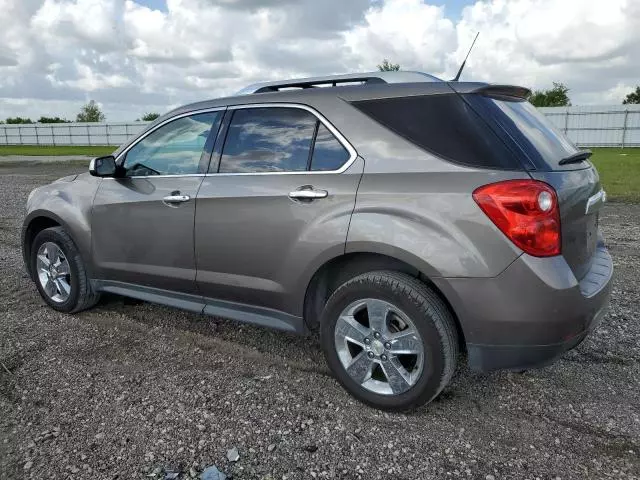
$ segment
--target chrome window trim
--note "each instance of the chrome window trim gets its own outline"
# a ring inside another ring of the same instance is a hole
[[[223,173],[209,172],[204,176],[251,176],[274,175],[307,175],[330,174],[336,174],[343,173],[354,163],[358,156],[357,151],[347,140],[320,112],[309,106],[297,103],[261,103],[234,105],[227,106],[228,110],[233,110],[253,108],[296,108],[308,111],[318,119],[336,138],[343,147],[348,151],[350,156],[348,160],[337,170],[322,171],[307,170],[301,171],[263,172],[229,172]],[[222,155],[220,161],[222,161]]]
[[[115,158],[116,165],[120,163],[121,157],[124,164],[124,158],[130,149],[137,145],[141,141],[156,130],[169,123],[178,119],[190,116],[206,113],[220,111],[224,111],[228,108],[226,107],[215,107],[185,112],[171,117],[163,121],[137,138]],[[167,174],[159,175],[137,176],[131,176],[125,178],[153,178],[176,177],[191,177],[206,176],[202,173],[196,174]]]
[[[270,175],[337,174],[342,173],[348,169],[355,161],[358,155],[356,150],[338,130],[319,112],[313,108],[307,105],[296,103],[289,103],[281,102],[279,103],[256,103],[215,107],[181,113],[165,120],[146,132],[136,139],[115,158],[116,163],[123,161],[128,151],[153,132],[165,125],[180,118],[205,113],[220,111],[253,108],[296,108],[308,111],[318,119],[337,139],[344,148],[348,151],[350,156],[348,160],[337,170],[323,171],[306,170],[302,171],[264,172],[237,172],[221,173],[213,172],[193,174],[171,174],[125,177],[130,179],[139,178],[166,178],[218,176],[238,176],[261,175]]]
[[[111,179],[112,180],[119,179],[117,180],[122,180],[123,178],[128,179],[140,179],[140,178],[144,179],[159,178],[173,178],[196,177],[203,177],[207,174],[200,173],[198,174],[174,174],[152,175],[140,176],[118,177],[119,178],[113,177],[102,177],[103,180]]]

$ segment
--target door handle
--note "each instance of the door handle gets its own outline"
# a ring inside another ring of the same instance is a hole
[[[294,199],[312,200],[315,199],[325,198],[328,196],[328,192],[326,190],[304,189],[299,189],[301,190],[296,190],[289,193],[289,198]]]
[[[167,204],[181,203],[186,202],[190,200],[190,196],[188,195],[178,195],[180,194],[172,195],[174,194],[163,197],[163,202]]]

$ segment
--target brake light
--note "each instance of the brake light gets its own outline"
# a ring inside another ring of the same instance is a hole
[[[559,207],[556,192],[549,184],[534,180],[508,180],[479,187],[473,193],[473,198],[483,211],[502,232],[517,246],[528,254],[539,257],[555,256],[561,254],[561,237]]]

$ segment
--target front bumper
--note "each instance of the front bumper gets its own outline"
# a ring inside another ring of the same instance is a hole
[[[501,274],[493,278],[464,278],[434,279],[435,283],[449,300],[460,321],[467,347],[469,365],[473,370],[486,371],[500,369],[520,370],[544,365],[552,362],[563,353],[575,347],[595,328],[606,312],[609,299],[613,269],[612,259],[603,244],[599,244],[590,270],[582,280],[578,282],[563,257],[537,258],[523,254]]]

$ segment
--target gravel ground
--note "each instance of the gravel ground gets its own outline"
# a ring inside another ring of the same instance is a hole
[[[0,166],[0,258],[1,262],[0,287],[0,478],[145,478],[164,469],[184,472],[183,479],[213,464],[235,479],[361,478],[425,479],[436,478],[503,479],[640,478],[640,327],[637,319],[640,308],[640,205],[610,204],[605,210],[601,221],[617,268],[610,312],[595,333],[551,367],[524,373],[475,374],[462,366],[450,386],[435,402],[411,414],[386,414],[358,404],[334,381],[325,364],[317,341],[115,297],[106,298],[94,309],[71,317],[46,308],[23,271],[18,234],[28,192],[36,186],[79,169],[68,165]],[[226,451],[237,447],[240,460],[230,463]]]

